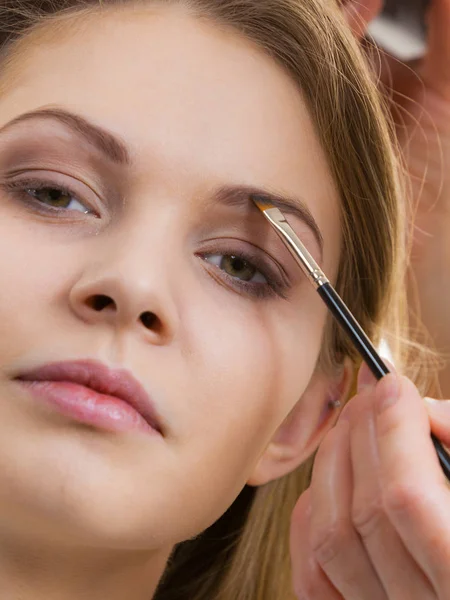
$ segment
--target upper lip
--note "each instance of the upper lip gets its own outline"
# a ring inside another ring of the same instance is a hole
[[[161,421],[149,396],[139,381],[128,371],[124,369],[112,369],[97,360],[80,360],[67,362],[55,362],[32,369],[17,376],[16,379],[24,381],[66,381],[80,384],[100,393],[116,397],[128,403],[141,415],[152,428],[163,434]]]

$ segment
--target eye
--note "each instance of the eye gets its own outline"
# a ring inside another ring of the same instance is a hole
[[[206,248],[197,253],[198,257],[211,266],[209,270],[214,279],[230,290],[258,301],[276,297],[287,299],[286,291],[290,290],[291,284],[282,267],[276,260],[263,249],[249,242],[234,238],[220,238],[205,241]]]
[[[265,276],[249,261],[242,257],[234,255],[218,254],[212,254],[214,255],[205,256],[205,260],[221,269],[229,276],[245,282],[267,284],[268,282]]]
[[[69,214],[75,212],[92,215],[99,217],[99,212],[92,207],[97,206],[96,195],[90,188],[76,179],[73,185],[68,185],[57,180],[61,175],[54,175],[55,179],[48,179],[35,176],[15,178],[11,180],[0,181],[0,192],[2,190],[15,200],[25,205],[32,210],[47,215],[69,216]],[[93,201],[86,201],[85,197],[91,197]],[[64,177],[65,181],[70,177]]]
[[[84,205],[73,195],[70,192],[57,187],[41,186],[43,187],[35,187],[25,188],[24,191],[44,205],[47,205],[54,208],[61,208],[71,210],[75,210],[87,214],[93,211]]]

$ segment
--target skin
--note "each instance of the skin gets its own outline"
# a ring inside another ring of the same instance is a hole
[[[450,491],[430,439],[430,426],[445,445],[450,446],[450,402],[428,400],[426,406],[417,390],[408,379],[397,374],[389,375],[376,385],[365,367],[357,396],[347,405],[338,424],[325,439],[318,452],[310,489],[302,495],[293,513],[291,532],[291,552],[294,576],[294,585],[298,599],[320,600],[353,600],[359,598],[370,600],[446,600],[450,593],[448,566],[450,559],[450,519],[448,513]]]
[[[413,384],[398,374],[390,375],[376,385],[365,367],[361,375],[358,395],[347,405],[337,426],[327,435],[317,455],[310,489],[300,498],[293,515],[291,533],[291,548],[295,590],[299,599],[306,600],[445,600],[450,597],[448,566],[450,562],[450,492],[429,437],[431,428],[444,445],[450,448],[450,402],[427,399],[425,404]],[[384,68],[390,67],[395,97],[410,113],[409,117],[403,113],[403,125],[398,131],[409,173],[415,202],[411,279],[416,281],[422,318],[433,340],[440,349],[448,352],[450,345],[448,294],[449,169],[444,167],[449,162],[450,83],[449,74],[450,48],[448,34],[450,23],[450,1],[434,0],[429,15],[429,52],[424,58],[413,65],[402,65],[387,56],[383,60]],[[344,5],[356,35],[361,35],[370,19],[380,10],[382,3],[374,0]],[[450,395],[448,364],[441,372],[440,383],[444,397]],[[420,115],[420,129],[415,120]]]
[[[131,165],[114,165],[78,135],[51,119],[35,118],[0,131],[0,279],[3,292],[0,299],[0,588],[3,596],[23,599],[148,599],[158,581],[174,544],[201,532],[227,509],[247,481],[258,486],[292,471],[313,451],[332,423],[326,404],[346,391],[346,377],[320,374],[316,369],[326,311],[260,213],[247,200],[243,208],[221,206],[214,194],[224,185],[259,186],[302,198],[320,227],[324,240],[323,269],[334,278],[341,244],[337,196],[301,95],[289,78],[259,50],[235,34],[189,17],[181,9],[109,12],[100,23],[97,16],[56,38],[52,36],[32,46],[0,98],[0,128],[26,112],[55,106],[72,111],[121,138],[130,153]],[[94,357],[109,365],[127,368],[144,384],[165,424],[164,438],[138,431],[115,433],[83,425],[36,401],[11,379],[21,371],[56,360],[69,360]],[[249,249],[260,244],[260,253],[285,270],[291,284],[284,299],[276,295],[256,298],[236,287],[236,281],[204,257]],[[90,203],[99,215],[86,214],[76,201],[51,216],[27,205],[3,185],[33,171],[36,178],[56,177],[56,185],[72,185],[80,202]],[[299,218],[290,221],[317,259],[319,251],[312,232]],[[88,300],[101,293],[114,302],[103,311],[95,311]],[[143,311],[153,311],[157,325],[147,328],[137,319]]]

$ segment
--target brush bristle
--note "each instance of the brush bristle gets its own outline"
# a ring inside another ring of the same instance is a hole
[[[275,207],[269,202],[265,199],[257,196],[252,196],[253,201],[260,210],[264,212],[264,211],[270,209]]]

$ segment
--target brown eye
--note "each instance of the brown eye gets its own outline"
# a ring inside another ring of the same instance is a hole
[[[267,278],[260,272],[256,266],[244,258],[239,256],[226,254],[212,254],[214,255],[204,256],[206,261],[216,266],[225,273],[231,277],[246,282],[258,283],[263,284],[267,284]]]
[[[74,197],[71,193],[59,188],[58,187],[48,187],[34,188],[29,188],[25,191],[43,204],[48,205],[54,208],[70,208],[86,214],[92,212]]]
[[[250,263],[242,258],[234,256],[228,255],[223,257],[220,264],[220,268],[225,271],[229,275],[238,278],[244,281],[251,281],[257,272],[257,269]]]

